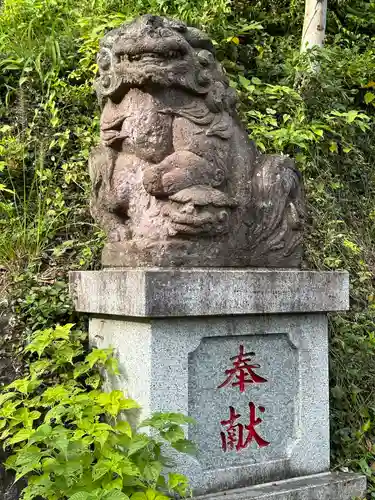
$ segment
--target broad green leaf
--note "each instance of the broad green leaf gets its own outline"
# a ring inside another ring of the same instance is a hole
[[[74,326],[74,324],[67,324],[62,326],[58,325],[53,332],[53,338],[56,340],[61,339],[65,340],[69,340],[71,331]]]
[[[369,418],[362,426],[362,431],[364,432],[368,432],[368,431],[371,427],[371,421]]]
[[[329,148],[331,152],[338,153],[338,147],[336,142],[332,141],[330,144],[330,148]]]
[[[110,374],[115,375],[120,375],[120,373],[118,359],[117,359],[112,356],[106,361],[105,366],[105,367],[109,372]]]
[[[73,495],[69,497],[69,500],[90,500],[93,498],[91,494],[92,493],[84,492],[78,492]]]
[[[172,425],[165,431],[161,431],[161,436],[166,440],[170,442],[174,442],[185,439],[185,434],[182,428],[178,425]]]
[[[7,443],[8,445],[12,445],[29,439],[32,434],[35,432],[31,429],[22,429],[16,433],[12,438],[8,439]]]
[[[7,419],[13,416],[15,412],[16,412],[18,407],[22,402],[21,400],[18,400],[14,401],[9,401],[5,402],[3,406],[0,410],[0,417],[3,418]]]
[[[359,112],[354,110],[352,110],[347,113],[347,122],[350,123],[354,122],[355,119],[359,116]]]
[[[367,92],[364,97],[364,100],[366,104],[369,104],[374,101],[375,97],[375,94],[370,92]]]
[[[0,441],[4,441],[8,436],[12,434],[12,433],[11,429],[8,428],[4,430],[0,436]]]
[[[51,367],[52,363],[50,360],[45,359],[41,359],[32,363],[30,366],[30,370],[31,374],[35,376],[39,376],[43,374],[47,369]]]
[[[40,426],[34,431],[33,432],[30,438],[29,443],[31,444],[43,441],[49,437],[51,435],[52,431],[52,427],[48,424],[45,423]]]
[[[105,431],[113,431],[113,427],[110,425],[104,422],[99,422],[101,423],[96,423],[94,426],[93,432],[95,433],[99,433]]]
[[[168,484],[169,488],[173,489],[174,488],[180,484],[184,484],[188,482],[188,480],[186,476],[182,474],[176,473],[169,473],[168,476]]]
[[[195,420],[193,418],[177,413],[156,413],[150,418],[145,420],[140,423],[139,428],[145,427],[149,426],[158,429],[162,429],[171,424],[183,425],[188,424],[195,424]]]
[[[147,463],[143,471],[143,478],[147,481],[154,484],[155,485],[158,479],[162,469],[162,464],[158,461],[153,461],[148,463]]]
[[[16,390],[25,395],[34,390],[42,383],[42,381],[34,378],[26,378],[18,380],[17,380],[8,386],[9,390],[11,388],[17,389]]]
[[[243,88],[248,89],[248,88],[251,84],[251,82],[246,78],[240,74],[238,77],[239,81]]]
[[[15,482],[22,478],[31,472],[35,471],[39,471],[41,467],[36,465],[31,464],[20,467],[17,467],[16,473],[15,476]]]
[[[122,490],[123,486],[123,481],[121,477],[119,477],[105,484],[104,487],[107,490],[117,489],[118,490]]]
[[[40,411],[35,411],[35,410],[30,412],[28,408],[24,407],[18,409],[11,418],[11,422],[9,423],[10,427],[16,426],[21,423],[24,428],[32,428],[34,420],[38,419],[41,415]]]
[[[130,498],[132,499],[130,500],[148,500],[148,498],[145,493],[141,492],[136,492],[138,493],[133,493]]]
[[[61,423],[61,420],[62,416],[69,412],[70,408],[64,405],[59,405],[53,407],[46,413],[44,421],[49,424],[50,424],[53,419],[56,423]]]
[[[109,437],[109,432],[107,431],[101,431],[97,433],[95,433],[95,440],[100,443],[101,447],[105,446],[104,445],[107,441]]]
[[[196,455],[197,450],[195,444],[192,442],[188,440],[181,440],[173,443],[172,442],[172,447],[176,449],[177,451],[191,455]]]
[[[99,404],[103,406],[106,412],[113,416],[117,416],[120,411],[135,408],[139,408],[139,404],[131,399],[125,399],[123,393],[120,391],[116,390],[109,393],[99,393],[96,399]]]
[[[130,460],[125,457],[124,457],[119,464],[120,470],[121,468],[121,473],[125,476],[129,476],[136,477],[140,476],[140,472],[137,466]]]
[[[168,478],[168,485],[169,489],[174,491],[178,493],[179,495],[183,497],[187,496],[190,489],[189,483],[187,477],[181,474],[177,473],[169,473]]]
[[[70,400],[69,399],[72,395],[67,388],[60,384],[54,387],[51,387],[45,390],[44,394],[43,392],[42,400],[48,402],[55,402],[59,403],[63,400],[66,399]]]
[[[89,365],[91,369],[97,363],[104,364],[107,360],[112,354],[113,353],[113,349],[93,349],[86,357],[86,361]]]
[[[75,349],[70,346],[66,345],[58,349],[58,351],[56,354],[56,361],[61,362],[73,364],[73,359],[77,354],[76,349]]]
[[[111,470],[111,462],[108,460],[99,460],[97,464],[94,465],[92,472],[92,477],[93,481],[96,481],[100,479]]]
[[[129,500],[129,497],[124,493],[117,489],[114,489],[110,491],[102,498],[105,500]]]
[[[32,341],[25,347],[24,352],[36,352],[40,358],[46,348],[52,344],[53,340],[53,329],[49,328],[42,331],[37,331],[34,335]]]
[[[17,454],[15,454],[10,456],[9,456],[6,460],[4,464],[7,469],[13,469],[16,465],[17,458]]]
[[[1,406],[7,401],[11,399],[12,399],[18,395],[14,392],[8,392],[4,394],[1,394],[0,397],[0,406]]]
[[[74,370],[74,375],[73,373],[74,379],[75,379],[90,371],[90,366],[88,363],[82,362],[81,363],[77,363],[77,364]]]
[[[60,451],[65,455],[66,455],[67,451],[70,441],[70,433],[67,429],[62,426],[57,426],[53,431],[49,438],[53,444],[54,447]]]
[[[46,473],[53,472],[58,464],[58,462],[56,458],[50,457],[48,457],[42,460],[42,467],[43,471],[48,472]]]
[[[141,407],[135,400],[128,398],[124,399],[123,398],[120,402],[120,406],[121,410],[124,410],[137,409]]]
[[[150,441],[150,439],[147,435],[139,434],[132,439],[127,452],[129,457],[141,449],[149,445]]]
[[[115,427],[115,430],[130,437],[132,437],[132,429],[130,425],[127,421],[123,421],[123,420],[117,423]]]
[[[147,492],[140,492],[134,493],[131,495],[131,499],[134,500],[169,500],[169,498],[164,495],[153,489],[150,488],[145,491]]]
[[[86,384],[96,389],[98,388],[101,382],[101,378],[99,373],[97,373],[92,376],[87,378],[85,381]]]

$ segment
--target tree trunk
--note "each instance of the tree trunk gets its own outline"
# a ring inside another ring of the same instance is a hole
[[[324,44],[326,24],[327,6],[327,0],[306,0],[304,21],[301,48],[301,53],[315,46],[322,47]]]

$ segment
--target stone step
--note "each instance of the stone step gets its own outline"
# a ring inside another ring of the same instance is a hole
[[[357,474],[347,473],[325,473],[297,478],[232,490],[196,497],[195,500],[303,500],[346,500],[361,499],[365,497],[366,483],[366,477]]]

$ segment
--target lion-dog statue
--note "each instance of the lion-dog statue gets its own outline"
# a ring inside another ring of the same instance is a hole
[[[213,43],[204,33],[177,20],[146,14],[111,31],[102,39],[97,61],[99,69],[96,89],[102,109],[100,145],[93,150],[89,161],[92,184],[91,213],[109,237],[103,251],[102,262],[104,267],[168,266],[207,267],[299,267],[302,257],[301,242],[304,217],[304,204],[300,176],[289,156],[261,155],[250,140],[236,113],[237,95],[216,58]]]

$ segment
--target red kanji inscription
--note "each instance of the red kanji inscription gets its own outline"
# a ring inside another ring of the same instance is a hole
[[[229,407],[230,413],[229,419],[221,421],[221,425],[226,427],[226,432],[222,431],[221,434],[222,448],[224,452],[236,449],[237,452],[248,447],[254,439],[260,449],[271,444],[261,437],[255,429],[256,426],[260,424],[263,420],[256,416],[256,407],[254,403],[250,401],[249,405],[250,413],[250,420],[248,425],[245,425],[235,422],[242,416],[237,413],[233,407]],[[261,413],[265,413],[265,408],[262,406],[257,407]],[[247,436],[244,435],[247,430]]]
[[[240,344],[240,350],[238,355],[231,358],[234,368],[229,369],[224,372],[229,377],[217,388],[222,388],[229,384],[236,376],[237,381],[232,382],[231,386],[239,386],[240,393],[245,391],[246,384],[261,383],[267,382],[267,380],[254,372],[254,369],[260,368],[260,364],[247,364],[251,361],[250,357],[256,354],[252,352],[248,353],[244,353],[244,346]]]

